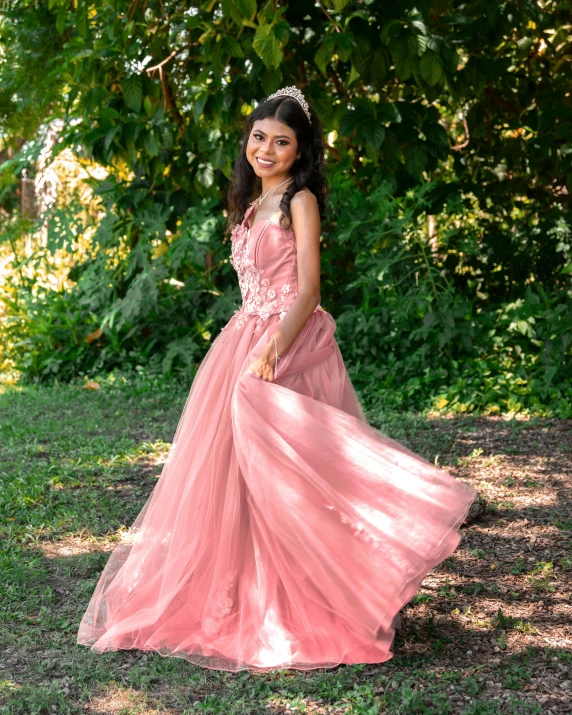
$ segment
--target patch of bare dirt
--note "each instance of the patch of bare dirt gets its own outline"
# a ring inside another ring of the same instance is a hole
[[[546,713],[572,713],[572,667],[547,653],[546,649],[572,649],[572,420],[564,423],[514,424],[495,417],[470,420],[434,420],[432,429],[443,436],[455,435],[446,458],[452,463],[447,470],[476,487],[486,503],[486,510],[475,522],[463,530],[461,543],[457,551],[426,578],[416,598],[404,610],[396,651],[396,658],[426,652],[436,653],[435,668],[454,669],[480,668],[486,685],[485,697],[502,698],[516,688],[504,674],[504,685],[499,680],[503,667],[513,655],[530,655],[529,682],[518,685],[519,698],[539,702]]]

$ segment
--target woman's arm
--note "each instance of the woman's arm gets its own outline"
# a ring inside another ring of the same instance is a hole
[[[309,191],[302,190],[296,193],[291,200],[292,227],[295,233],[296,239],[298,282],[298,294],[274,333],[279,357],[288,349],[305,325],[320,301],[320,216],[316,197]],[[274,379],[275,349],[274,339],[271,339],[259,358],[247,368],[269,382]]]

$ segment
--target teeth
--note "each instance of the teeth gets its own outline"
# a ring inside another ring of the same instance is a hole
[[[269,166],[274,164],[274,162],[261,159],[260,157],[257,157],[258,162],[264,165]]]

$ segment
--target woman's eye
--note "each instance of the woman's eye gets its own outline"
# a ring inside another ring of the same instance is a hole
[[[264,138],[263,136],[255,132],[252,136],[257,140],[263,140]],[[285,140],[278,140],[278,144],[282,146],[290,144],[289,143],[289,142]]]

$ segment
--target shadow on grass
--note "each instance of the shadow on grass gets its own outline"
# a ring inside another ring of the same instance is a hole
[[[384,665],[345,666],[319,671],[233,674],[202,669],[180,659],[134,651],[98,655],[75,643],[78,624],[121,527],[130,525],[153,489],[188,392],[186,387],[140,393],[126,386],[92,392],[70,387],[29,388],[0,393],[0,551],[2,611],[0,618],[0,700],[4,713],[226,713],[332,713],[460,713],[467,715],[510,713],[568,712],[570,672],[570,523],[570,461],[572,434],[553,421],[462,417],[429,419],[414,415],[377,415],[374,423],[394,438],[479,488],[487,500],[487,510],[478,522],[464,530],[460,549],[428,576],[416,597],[403,611],[403,628],[397,633],[395,658]]]

